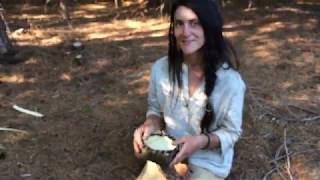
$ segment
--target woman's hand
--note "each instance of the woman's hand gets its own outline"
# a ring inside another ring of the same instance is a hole
[[[174,145],[180,145],[181,148],[173,160],[171,161],[170,166],[172,167],[176,164],[182,161],[186,158],[187,158],[191,155],[198,150],[202,148],[207,144],[207,140],[206,136],[202,135],[199,135],[195,136],[185,136],[181,138],[174,141]]]
[[[133,139],[133,143],[135,154],[139,159],[141,156],[142,149],[144,148],[144,143],[142,142],[150,136],[150,134],[157,132],[155,131],[160,131],[163,127],[162,121],[159,117],[151,115],[152,116],[149,116],[145,122],[134,131]]]
[[[143,141],[150,136],[151,133],[155,132],[155,130],[152,125],[148,124],[143,124],[137,128],[134,132],[133,139],[133,143],[135,154],[139,159],[140,157],[140,155],[144,146],[144,145]]]

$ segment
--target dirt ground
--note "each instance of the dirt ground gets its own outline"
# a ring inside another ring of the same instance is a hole
[[[55,180],[80,180],[135,179],[144,164],[133,156],[132,139],[133,130],[144,120],[150,66],[158,58],[166,55],[167,47],[166,39],[168,24],[167,19],[154,16],[155,12],[132,5],[116,10],[108,3],[79,5],[73,8],[71,14],[73,29],[69,29],[58,14],[52,10],[47,14],[43,14],[43,8],[38,6],[12,6],[7,9],[7,19],[12,31],[11,36],[20,50],[27,52],[25,61],[16,65],[0,65],[0,127],[14,128],[26,131],[27,133],[0,131],[0,144],[5,147],[4,154],[0,154],[0,179]],[[255,8],[245,10],[225,9],[225,34],[233,42],[242,64],[240,70],[247,85],[246,105],[242,137],[236,146],[236,154],[232,171],[228,180],[249,179],[287,179],[316,180],[320,179],[320,24],[320,3],[315,2],[311,3],[297,3],[275,7]],[[18,112],[12,109],[13,104],[43,113],[46,117],[38,118]],[[76,38],[84,43],[83,50],[72,50],[71,45]],[[83,58],[76,61],[75,56],[81,54]]]

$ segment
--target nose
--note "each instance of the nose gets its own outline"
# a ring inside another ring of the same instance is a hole
[[[183,26],[182,33],[184,36],[189,36],[190,34],[190,28],[188,24],[186,22]]]

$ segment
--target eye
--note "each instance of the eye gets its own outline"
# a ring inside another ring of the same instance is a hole
[[[192,20],[190,23],[191,26],[194,27],[201,25],[200,24],[198,20]]]
[[[179,27],[183,25],[183,22],[179,20],[175,20],[174,25],[175,27]]]

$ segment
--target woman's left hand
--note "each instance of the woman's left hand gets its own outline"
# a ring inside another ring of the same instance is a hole
[[[207,140],[206,136],[202,135],[198,135],[194,136],[188,135],[176,140],[173,144],[175,145],[179,145],[181,147],[179,151],[173,160],[171,161],[170,166],[172,167],[176,164],[182,161],[186,158],[187,158],[192,154],[198,150],[202,148],[207,144]]]

